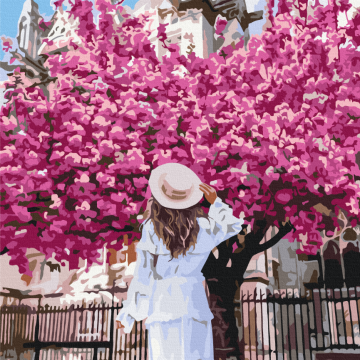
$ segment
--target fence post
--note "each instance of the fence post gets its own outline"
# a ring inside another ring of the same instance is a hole
[[[113,300],[110,314],[110,331],[109,348],[109,360],[112,360],[113,356],[113,345],[114,327],[114,302]]]
[[[109,349],[109,360],[112,360],[113,356],[114,346],[114,325],[115,327],[114,320],[114,314],[115,308],[114,299],[114,295],[115,279],[113,280],[112,289],[112,302],[110,314],[110,330]],[[116,355],[115,353],[115,357],[116,359]]]
[[[98,356],[98,348],[96,347],[94,347],[93,360],[97,360]]]
[[[40,319],[39,314],[40,310],[40,306],[38,307],[36,323],[35,328],[35,355],[34,360],[39,360],[40,358],[40,353],[41,347],[39,343],[39,321]]]

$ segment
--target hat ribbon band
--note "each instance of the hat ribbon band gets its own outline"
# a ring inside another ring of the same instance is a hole
[[[164,185],[163,184],[161,188],[163,192],[168,198],[169,198],[173,200],[182,200],[187,198],[187,196],[185,192],[173,191],[173,193],[181,194],[185,194],[184,196],[174,195],[168,195],[166,189]]]

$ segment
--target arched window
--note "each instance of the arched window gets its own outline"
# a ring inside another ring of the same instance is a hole
[[[324,251],[323,256],[325,267],[325,286],[328,288],[343,288],[343,278],[341,264],[340,250],[338,244],[334,241],[330,240],[326,245],[326,249]]]

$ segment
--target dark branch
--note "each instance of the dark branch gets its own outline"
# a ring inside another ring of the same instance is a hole
[[[287,234],[291,231],[295,229],[291,223],[290,222],[286,222],[284,226],[279,221],[280,227],[279,232],[273,237],[268,241],[263,244],[259,244],[256,249],[257,251],[256,253],[262,252],[270,248],[275,245]]]
[[[257,252],[255,253],[259,253],[264,251],[272,247],[278,243],[286,234],[284,234],[280,232],[277,233],[277,234],[268,241],[267,241],[263,244],[259,244],[257,248]]]
[[[11,65],[6,62],[0,62],[0,68],[4,69],[5,71],[9,71],[9,72],[14,70],[18,67],[22,68],[23,67],[25,66],[13,65]]]

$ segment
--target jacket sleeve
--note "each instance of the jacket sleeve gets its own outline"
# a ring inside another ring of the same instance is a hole
[[[117,317],[116,320],[121,322],[125,327],[123,332],[130,333],[133,327],[134,321],[140,321],[148,317],[149,306],[149,302],[154,282],[153,272],[154,266],[154,255],[149,252],[151,248],[151,241],[148,237],[148,232],[144,229],[142,238],[138,244],[136,250],[137,254],[136,267],[135,265],[134,275],[127,292],[127,299],[123,303],[123,307]]]
[[[203,218],[199,218],[198,221],[201,231],[199,234],[201,237],[195,247],[194,253],[198,253],[208,251],[210,251],[222,242],[241,232],[241,226],[244,222],[244,220],[235,217],[232,210],[229,205],[223,203],[221,199],[217,198],[214,203],[210,207],[208,215],[209,215],[209,219]]]

